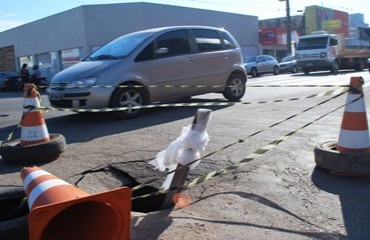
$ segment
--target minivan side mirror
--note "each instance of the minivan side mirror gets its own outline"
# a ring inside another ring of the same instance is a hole
[[[169,48],[164,47],[157,49],[155,52],[155,54],[160,54],[158,55],[167,54],[169,50],[167,49]]]

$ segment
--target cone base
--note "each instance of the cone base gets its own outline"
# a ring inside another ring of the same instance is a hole
[[[329,141],[317,145],[314,150],[315,157],[315,161],[318,167],[322,168],[331,172],[340,173],[346,175],[350,175],[363,176],[363,175],[370,176],[370,153],[364,152],[339,152],[337,149],[337,141]]]

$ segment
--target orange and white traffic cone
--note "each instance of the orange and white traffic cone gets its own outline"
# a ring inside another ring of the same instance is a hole
[[[41,105],[39,99],[40,95],[32,84],[25,84],[24,91],[24,96],[23,107],[24,107],[22,120],[21,123],[21,146],[25,146],[38,143],[50,141],[50,136],[43,117],[42,111],[38,109]]]
[[[364,80],[360,77],[351,77],[350,82],[350,87],[349,92],[347,96],[345,110],[343,116],[339,137],[337,145],[337,150],[340,152],[370,152],[370,139],[367,119],[366,108],[363,93],[362,85],[364,84]]]
[[[113,239],[124,240],[129,239],[130,231],[131,199],[131,190],[125,187],[93,195],[90,195],[38,167],[27,167],[22,169],[21,176],[28,199],[28,204],[31,210],[29,216],[29,239],[34,240],[45,239],[43,240],[76,239],[94,239],[98,240]]]

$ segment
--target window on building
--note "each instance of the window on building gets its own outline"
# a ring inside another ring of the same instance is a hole
[[[73,48],[75,49],[71,49],[63,50],[61,51],[62,67],[62,69],[65,69],[79,62],[80,62],[82,56],[81,51],[83,49],[77,48]]]
[[[54,70],[52,60],[52,56],[50,52],[46,53],[36,54],[37,63],[36,64],[38,65],[41,72],[41,74],[43,77],[47,77],[49,80],[54,74]]]
[[[22,67],[23,64],[27,64],[28,66],[29,71],[32,68],[33,64],[32,57],[30,56],[22,56],[24,57],[20,57],[19,60],[20,67]]]
[[[101,48],[100,44],[99,46],[92,46],[91,48],[91,52],[95,52],[97,49]]]

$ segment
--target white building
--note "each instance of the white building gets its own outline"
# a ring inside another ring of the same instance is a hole
[[[38,63],[44,75],[50,78],[57,72],[79,61],[104,44],[124,34],[149,28],[176,25],[205,25],[225,28],[232,33],[241,46],[245,55],[253,55],[258,54],[258,17],[245,15],[191,8],[141,2],[137,3],[107,4],[101,5],[85,5],[44,18],[6,31],[0,33],[0,71],[18,71],[23,63],[27,63],[31,66]]]

